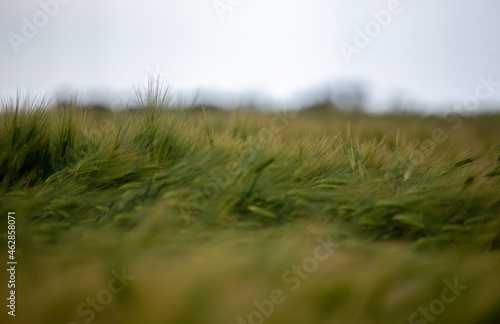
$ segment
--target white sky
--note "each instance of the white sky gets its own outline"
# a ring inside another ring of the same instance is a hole
[[[128,0],[68,0],[48,22],[25,44],[19,44],[17,54],[7,36],[12,32],[22,37],[23,17],[30,21],[42,10],[40,4],[57,0],[0,0],[0,94],[13,97],[18,87],[40,93],[68,90],[112,100],[130,91],[133,85],[140,85],[150,72],[158,74],[178,90],[210,90],[242,94],[249,91],[289,102],[300,92],[326,83],[333,84],[346,80],[368,83],[376,102],[388,101],[397,93],[427,103],[460,102],[475,91],[479,77],[492,75],[494,80],[500,81],[500,0],[400,0],[401,13],[392,17],[392,22],[348,63],[340,50],[342,41],[352,44],[356,26],[362,28],[373,19],[370,12],[387,8],[390,0],[243,0],[220,19],[211,0],[132,1]],[[491,98],[500,103],[500,86]],[[220,0],[225,4],[232,0]]]

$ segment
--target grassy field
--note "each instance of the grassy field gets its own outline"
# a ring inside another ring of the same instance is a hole
[[[407,113],[374,116],[359,112],[346,112],[318,107],[296,112],[276,112],[249,110],[185,109],[170,104],[160,89],[140,96],[142,109],[113,112],[79,107],[76,103],[58,107],[39,101],[20,98],[3,102],[0,123],[0,242],[3,268],[8,260],[7,246],[8,212],[16,212],[16,318],[9,315],[5,305],[0,313],[0,323],[219,323],[475,323],[500,324],[500,114],[469,116],[424,117]],[[9,272],[1,270],[0,296],[7,303]]]

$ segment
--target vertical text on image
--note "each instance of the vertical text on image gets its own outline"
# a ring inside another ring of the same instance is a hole
[[[17,263],[15,253],[16,236],[15,229],[16,220],[15,216],[15,212],[8,212],[8,225],[7,229],[8,247],[8,252],[7,271],[9,274],[9,280],[7,285],[8,289],[10,289],[8,293],[9,297],[7,299],[7,308],[9,309],[8,314],[15,317],[16,305],[16,267]]]

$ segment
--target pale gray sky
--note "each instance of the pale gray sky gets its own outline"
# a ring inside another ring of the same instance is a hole
[[[289,103],[298,93],[321,84],[336,84],[344,80],[358,80],[369,85],[375,102],[383,102],[400,93],[409,98],[426,103],[460,102],[474,93],[481,77],[500,81],[500,0],[380,0],[372,1],[350,0],[171,0],[164,1],[146,0],[139,1],[120,0],[0,0],[0,95],[14,96],[17,86],[37,92],[51,94],[62,90],[77,91],[87,96],[109,93],[108,100],[130,93],[133,85],[140,85],[148,74],[155,74],[167,80],[175,90],[186,91],[207,89],[238,94],[250,91]],[[348,58],[343,54],[342,47],[355,46],[356,27],[372,33],[367,46],[359,46]],[[500,101],[500,87],[495,87],[495,91],[487,100]],[[378,24],[372,13],[382,10],[391,17],[381,13]]]

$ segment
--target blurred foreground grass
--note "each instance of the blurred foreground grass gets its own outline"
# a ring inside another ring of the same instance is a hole
[[[376,116],[325,110],[275,113],[244,110],[182,109],[168,105],[159,89],[142,97],[142,109],[117,112],[78,109],[76,104],[56,109],[42,102],[23,99],[4,103],[0,117],[0,242],[4,249],[2,260],[7,260],[7,212],[16,212],[17,306],[15,320],[7,315],[7,306],[0,314],[0,323],[420,323],[500,323],[500,115],[428,117],[406,114]],[[0,295],[7,296],[7,271],[2,271]],[[334,242],[331,254],[319,242]],[[458,282],[462,290],[448,287]],[[266,302],[274,297],[280,303]]]

